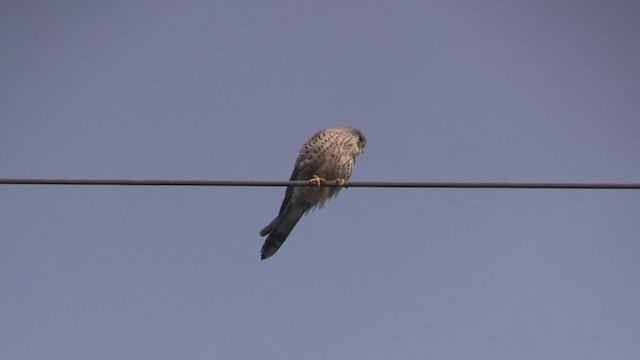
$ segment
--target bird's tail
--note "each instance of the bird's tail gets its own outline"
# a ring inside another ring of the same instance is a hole
[[[278,216],[268,225],[260,231],[260,236],[268,236],[263,245],[261,251],[261,259],[265,259],[275,254],[282,245],[304,213],[305,212],[286,211]]]

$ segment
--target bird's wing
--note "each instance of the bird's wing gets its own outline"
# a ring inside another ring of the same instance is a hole
[[[312,161],[305,156],[301,155],[297,159],[292,172],[290,179],[290,181],[299,180],[307,180],[312,178],[314,174],[315,168]],[[292,199],[293,193],[296,186],[288,186],[286,190],[284,198],[279,211],[279,215],[282,215],[288,205]]]

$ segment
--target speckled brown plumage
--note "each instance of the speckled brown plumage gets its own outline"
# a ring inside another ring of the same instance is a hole
[[[290,180],[309,180],[315,176],[330,181],[342,179],[346,181],[350,178],[355,164],[355,157],[363,152],[366,142],[365,136],[356,128],[348,126],[324,129],[316,133],[302,146],[295,164]],[[327,200],[337,195],[341,187],[295,187],[289,186],[286,191],[278,216],[260,232],[261,236],[268,235],[261,251],[261,258],[266,259],[275,253],[286,239],[295,225],[303,215],[317,206],[321,208]]]

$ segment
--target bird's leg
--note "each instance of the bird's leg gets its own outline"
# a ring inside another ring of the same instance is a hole
[[[335,180],[337,185],[342,186],[344,186],[346,184],[346,180],[343,178],[338,178]]]
[[[317,175],[314,175],[310,180],[309,178],[309,182],[320,187],[321,184],[326,184],[326,179],[322,178]]]

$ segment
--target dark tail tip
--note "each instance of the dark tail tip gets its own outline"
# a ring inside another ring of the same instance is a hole
[[[261,252],[261,261],[268,258],[277,252],[287,238],[288,234],[281,232],[276,232],[270,234],[265,241],[262,247]]]

